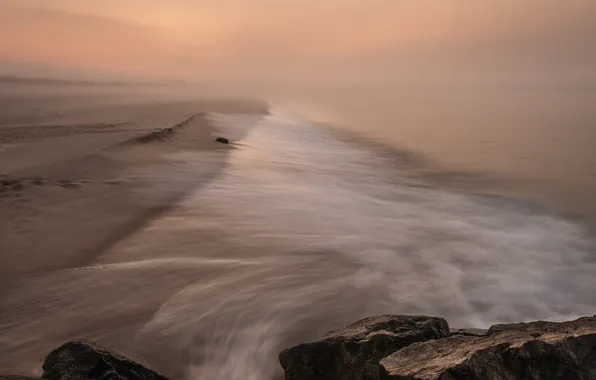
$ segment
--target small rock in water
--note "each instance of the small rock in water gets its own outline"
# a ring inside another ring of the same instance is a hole
[[[229,140],[227,138],[221,137],[217,137],[215,141],[218,142],[225,144],[229,144]]]

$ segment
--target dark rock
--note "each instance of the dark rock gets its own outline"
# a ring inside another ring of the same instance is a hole
[[[285,380],[348,380],[379,379],[379,361],[384,357],[396,351],[413,343],[449,336],[449,328],[447,323],[444,319],[424,316],[407,316],[385,315],[361,320],[342,329],[330,333],[315,342],[302,344],[282,351],[279,357],[279,361],[285,372]]]
[[[539,322],[504,325],[498,325],[491,327],[485,336],[479,337],[460,335],[455,335],[448,338],[413,344],[392,354],[381,361],[381,379],[404,380],[512,380],[520,379],[537,380],[587,380],[596,379],[596,317],[586,317],[573,321],[560,323],[548,322]]]
[[[4,375],[0,374],[0,380],[39,380],[39,379],[31,377],[24,376],[18,375]]]
[[[229,144],[229,140],[227,138],[221,137],[217,137],[215,141],[218,142],[226,144]]]
[[[118,354],[109,351],[89,341],[77,340],[65,344],[51,352],[47,357],[43,365],[43,380],[84,380],[88,379],[97,380],[167,380],[165,377],[130,360]]]
[[[463,329],[451,329],[451,335],[459,335],[478,336],[482,336],[486,335],[488,330],[484,329],[470,328],[467,328]]]

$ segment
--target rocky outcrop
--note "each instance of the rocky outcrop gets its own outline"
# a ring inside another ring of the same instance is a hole
[[[168,380],[157,373],[118,354],[109,351],[89,341],[77,340],[65,344],[51,352],[47,357],[43,365],[43,372],[42,379],[47,380],[83,380],[87,379],[98,380]]]
[[[450,334],[447,322],[441,318],[421,316],[405,316],[386,315],[377,317],[367,318],[354,323],[343,329],[332,332],[313,343],[302,344],[283,351],[278,357],[286,375],[286,380],[359,380],[364,379],[369,380],[379,379],[379,361],[384,357],[406,346],[419,342],[446,337]]]
[[[542,380],[581,380],[596,379],[596,317],[588,317],[565,323],[538,322],[523,324],[497,325],[490,328],[485,336],[455,335],[448,338],[421,343],[413,344],[388,356],[381,361],[381,379],[404,380],[511,380],[515,379]]]
[[[397,316],[386,315],[362,320],[311,343],[302,344],[280,353],[280,362],[286,373],[286,380],[331,380],[335,379],[352,380],[589,380],[596,380],[596,316],[582,318],[568,322],[538,322],[502,325],[495,325],[488,330],[468,329],[449,331],[446,321],[441,318]]]
[[[330,333],[315,342],[302,344],[283,351],[278,357],[288,380],[519,380],[596,380],[596,316],[558,323],[550,322],[536,322],[493,326],[487,331],[470,329],[450,331],[446,320],[437,317],[384,315],[361,320],[342,329]],[[43,365],[42,380],[167,380],[164,376],[90,341],[76,340],[65,344],[49,353]],[[0,380],[40,380],[19,375],[0,375]]]

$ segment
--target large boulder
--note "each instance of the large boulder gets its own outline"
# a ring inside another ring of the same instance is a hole
[[[441,318],[421,316],[410,316],[385,315],[360,320],[343,329],[332,332],[314,342],[302,344],[282,351],[278,358],[285,372],[285,380],[375,380],[379,378],[379,361],[384,357],[410,344],[449,336],[449,328],[447,322]]]
[[[116,353],[111,352],[89,341],[81,340],[76,340],[67,343],[52,351],[46,358],[43,365],[43,380],[85,380],[89,379],[96,380],[167,380],[165,377]]]
[[[459,334],[443,339],[413,344],[390,355],[381,361],[381,379],[402,380],[557,380],[589,380],[596,379],[596,316],[563,323],[539,322],[492,326],[484,337]]]

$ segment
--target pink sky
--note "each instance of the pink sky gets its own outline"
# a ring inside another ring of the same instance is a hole
[[[593,40],[596,33],[596,1],[592,0],[224,0],[112,0],[92,1],[70,0],[1,0],[0,8],[0,72],[25,75],[93,75],[120,77],[202,80],[208,78],[230,79],[301,78],[332,81],[337,80],[382,81],[409,78],[429,79],[453,75],[507,77],[526,75],[590,77],[596,64],[596,49]]]

